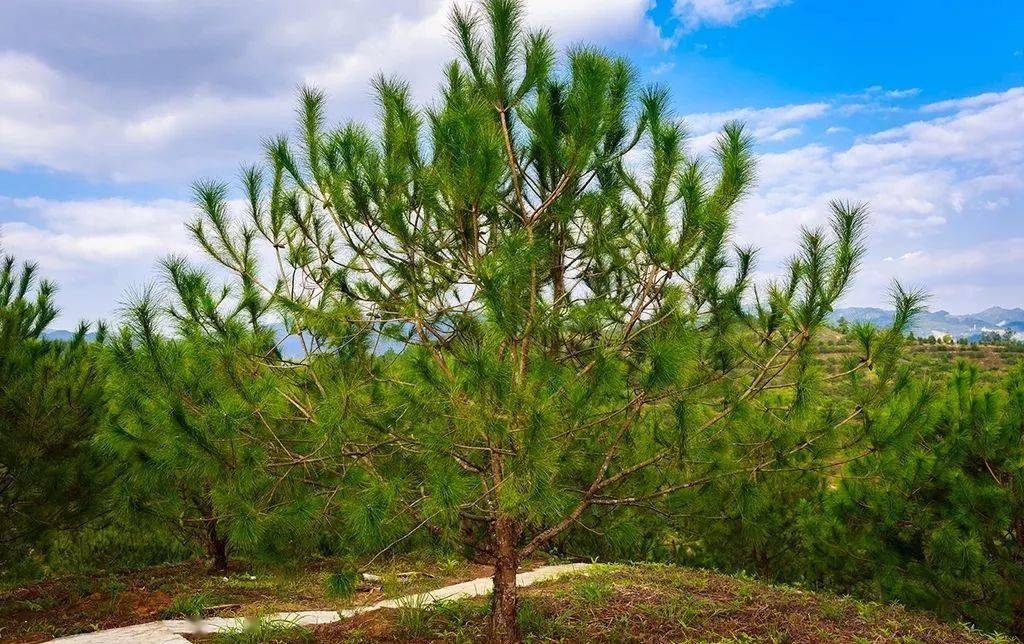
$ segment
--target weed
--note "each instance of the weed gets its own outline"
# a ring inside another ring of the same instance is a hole
[[[400,600],[395,615],[395,626],[404,637],[417,637],[425,635],[429,629],[430,619],[433,612],[427,604],[424,595],[414,595]]]
[[[545,623],[546,617],[538,602],[529,598],[524,598],[520,601],[518,614],[517,618],[520,626],[524,633],[535,634],[540,634],[545,628]]]
[[[161,613],[164,618],[187,617],[198,617],[213,603],[210,596],[204,592],[198,594],[179,596],[173,598],[171,602]]]
[[[223,630],[214,635],[213,640],[216,644],[287,644],[315,641],[312,631],[292,621],[259,617],[242,626]]]
[[[346,633],[346,642],[354,643],[362,642],[366,640],[366,636],[364,632],[360,629],[356,628]]]
[[[686,596],[680,596],[668,600],[642,604],[639,609],[651,616],[674,622],[684,628],[689,627],[701,614],[706,603],[703,599]]]
[[[848,603],[842,599],[825,596],[820,597],[819,606],[819,612],[822,618],[835,621],[843,618],[847,612]]]
[[[108,581],[107,585],[107,589],[110,594],[115,596],[121,591],[125,589],[127,585],[121,581],[115,578],[113,578]]]
[[[325,585],[327,598],[338,599],[347,599],[355,593],[358,585],[358,573],[353,569],[349,569],[331,573],[327,578]]]
[[[486,616],[490,610],[486,602],[478,601],[465,601],[443,600],[432,605],[433,612],[441,622],[451,627],[464,627]]]
[[[445,575],[450,575],[457,571],[465,563],[461,560],[454,557],[449,557],[439,562],[438,567],[441,573]]]
[[[857,610],[860,617],[866,621],[870,621],[875,618],[881,608],[881,604],[874,602],[856,602]]]
[[[394,571],[389,571],[380,575],[381,579],[380,584],[382,594],[386,597],[392,597],[399,594],[404,587],[403,583]]]
[[[596,605],[603,604],[613,594],[613,590],[609,581],[604,578],[598,577],[596,578],[590,578],[576,584],[572,588],[572,595],[578,600],[590,605]]]

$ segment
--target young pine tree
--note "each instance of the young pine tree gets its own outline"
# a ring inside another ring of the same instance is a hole
[[[330,441],[312,442],[303,404],[286,381],[268,368],[263,356],[280,356],[273,329],[259,325],[258,311],[230,299],[228,292],[212,292],[206,277],[173,258],[163,263],[167,280],[177,297],[168,305],[148,291],[127,307],[124,325],[108,344],[110,420],[102,435],[102,446],[124,466],[119,486],[123,512],[170,526],[185,542],[203,547],[215,570],[226,570],[231,551],[283,557],[299,553],[323,515],[325,495],[308,488],[303,460]],[[339,484],[330,469],[321,469],[321,484],[336,490]]]
[[[236,274],[238,288],[316,339],[315,356],[384,346],[398,349],[350,371],[327,396],[362,402],[346,406],[346,417],[369,447],[360,453],[361,489],[348,521],[382,540],[397,527],[424,528],[495,564],[491,627],[495,641],[518,641],[516,573],[521,562],[571,529],[626,504],[638,508],[710,479],[741,476],[772,466],[810,465],[820,457],[819,439],[845,418],[836,412],[818,423],[788,423],[788,417],[815,406],[809,355],[816,332],[848,284],[862,253],[863,207],[836,203],[827,230],[807,230],[786,278],[755,295],[749,283],[753,250],[732,248],[729,241],[735,207],[754,179],[749,139],[739,124],[726,125],[708,162],[687,154],[685,131],[662,88],[640,86],[630,62],[589,47],[574,47],[558,60],[547,32],[527,32],[518,0],[487,0],[477,9],[456,9],[450,20],[459,58],[447,67],[441,94],[429,109],[414,107],[406,84],[387,78],[374,82],[380,117],[376,126],[327,127],[323,93],[303,90],[298,146],[281,137],[268,144],[268,167],[248,170],[243,177],[247,206],[241,223],[228,214],[226,186],[210,182],[196,185],[202,215],[191,230],[215,262]],[[782,391],[790,398],[778,411],[766,403]],[[352,455],[323,451],[339,467]],[[901,311],[915,308],[914,296],[901,296]],[[312,355],[299,368],[317,369]]]
[[[1024,471],[1024,366],[1015,366],[1000,386],[986,386],[979,383],[977,366],[958,361],[943,389],[927,395],[936,400],[908,423],[914,425],[914,440],[904,450],[887,450],[855,464],[850,477],[825,496],[825,504],[808,522],[809,560],[819,561],[821,577],[829,583],[863,587],[886,598],[932,609],[949,616],[969,619],[978,625],[1024,635]],[[915,385],[923,393],[926,385]]]
[[[755,571],[765,578],[792,581],[805,579],[807,554],[803,549],[802,521],[816,510],[811,501],[828,493],[848,477],[859,478],[858,462],[881,455],[907,454],[929,414],[931,397],[900,359],[907,329],[920,306],[921,296],[897,291],[894,298],[905,305],[897,310],[890,328],[880,329],[865,323],[848,328],[854,349],[839,360],[820,343],[804,367],[798,387],[768,386],[761,400],[763,414],[749,421],[725,424],[731,443],[744,445],[772,463],[742,476],[714,477],[698,488],[684,489],[666,500],[665,514],[678,518],[658,522],[669,537],[687,545],[678,558],[724,569]],[[705,458],[714,459],[717,447],[711,446]]]
[[[95,343],[87,342],[84,324],[69,341],[48,341],[40,336],[58,313],[51,299],[55,288],[48,281],[37,282],[37,269],[33,264],[19,267],[12,256],[0,256],[0,516],[0,563],[14,564],[32,550],[40,550],[47,536],[57,531],[80,527],[102,509],[102,493],[110,474],[90,444],[104,417],[103,374],[96,356],[103,339],[102,327]]]

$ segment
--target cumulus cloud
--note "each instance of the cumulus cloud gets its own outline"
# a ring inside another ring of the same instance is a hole
[[[241,163],[259,158],[261,138],[293,128],[296,88],[303,83],[317,83],[330,94],[331,119],[368,118],[375,109],[369,89],[371,77],[381,72],[408,80],[416,100],[427,100],[440,81],[441,66],[454,55],[446,22],[455,0],[250,0],[242,9],[236,0],[150,0],[128,3],[111,0],[5,0],[0,39],[0,171],[34,167],[67,172],[94,180],[183,186],[200,176],[231,177]],[[148,281],[155,257],[192,250],[181,223],[192,213],[190,204],[173,200],[16,200],[0,198],[0,240],[6,250],[36,262],[62,283],[74,317],[106,315],[128,285]],[[653,0],[527,0],[527,20],[533,25],[551,27],[563,45],[579,41],[598,41],[605,46],[641,44],[660,49],[663,41],[648,14]]]
[[[1009,236],[1004,238],[987,240],[967,244],[954,241],[953,245],[908,251],[896,257],[888,257],[876,262],[869,262],[861,280],[872,288],[894,278],[908,284],[923,286],[930,293],[933,307],[966,313],[997,305],[1011,307],[1020,305],[1021,266],[1024,262],[1024,236]],[[863,294],[859,297],[866,303],[871,303]]]
[[[296,85],[307,81],[322,85],[331,96],[332,119],[367,118],[374,108],[367,81],[378,72],[407,78],[418,101],[434,95],[442,63],[453,54],[445,22],[453,0],[252,0],[242,12],[234,0],[150,0],[128,3],[111,0],[6,0],[0,36],[0,171],[35,166],[97,178],[182,185],[199,176],[229,177],[242,162],[258,157],[260,138],[292,127]],[[735,237],[763,248],[761,268],[770,272],[793,250],[798,226],[822,223],[829,198],[865,200],[872,205],[872,254],[862,276],[864,300],[873,303],[892,275],[921,281],[939,295],[953,288],[971,289],[980,299],[1003,287],[1019,294],[1024,275],[1019,236],[1005,235],[995,242],[965,234],[984,220],[1019,218],[1024,186],[1024,87],[933,102],[918,108],[919,88],[877,86],[827,100],[778,106],[754,106],[684,116],[692,150],[707,151],[723,122],[740,119],[763,145],[758,185],[743,205]],[[17,200],[0,198],[0,241],[7,250],[38,261],[70,291],[84,290],[76,314],[92,316],[118,299],[127,284],[145,281],[155,256],[192,250],[181,224],[192,213],[189,203],[169,199]],[[531,24],[551,26],[563,41],[595,40],[606,46],[642,43],[656,50],[666,44],[648,14],[653,0],[530,0],[527,13]],[[729,25],[782,4],[784,0],[674,0],[674,15],[684,29]],[[831,137],[806,145],[806,132],[864,132],[864,121],[871,116],[893,125],[855,137]],[[669,72],[671,60],[651,71]]]
[[[989,241],[960,249],[924,250],[910,251],[894,259],[888,258],[898,264],[903,275],[919,279],[941,276],[961,276],[967,274],[975,275],[983,269],[987,271],[994,268],[1012,268],[1024,261],[1024,237],[1009,237],[1011,238]]]
[[[922,91],[918,88],[907,88],[909,89],[893,90],[889,90],[885,92],[885,95],[890,98],[894,98],[899,99],[912,97],[918,95]]]
[[[127,294],[154,280],[156,259],[172,253],[197,256],[183,224],[195,214],[191,203],[172,199],[140,201],[118,198],[74,200],[0,198],[0,249],[21,259],[38,263],[44,277],[55,280],[59,287],[57,302],[67,314],[57,319],[56,326],[71,327],[79,319],[109,319]]]
[[[999,104],[1009,99],[1013,99],[1024,96],[1024,87],[1017,87],[1001,92],[989,92],[969,97],[965,97],[931,103],[924,106],[921,111],[928,112],[945,112],[963,110],[975,110]]]
[[[976,277],[972,290],[978,302],[987,297],[996,302],[1004,285],[995,274],[1010,275],[1019,284],[1024,276],[1016,239],[992,243],[965,233],[991,221],[991,217],[1002,217],[1008,226],[1019,215],[1024,189],[1024,92],[1014,89],[997,94],[969,97],[923,108],[916,119],[860,138],[848,147],[832,147],[816,143],[760,156],[758,186],[742,207],[742,215],[736,230],[737,239],[763,248],[763,269],[773,270],[794,247],[799,226],[823,223],[829,199],[865,201],[871,205],[872,243],[884,253],[870,257],[855,297],[874,304],[889,278],[900,277],[948,296],[954,278]],[[919,244],[925,239],[931,250],[903,250],[898,255],[886,252]],[[935,252],[944,244],[955,250]]]
[[[425,101],[439,83],[442,64],[453,55],[446,21],[454,3],[450,0],[302,0],[288,3],[254,0],[241,12],[236,2],[213,0],[198,5],[180,0],[123,4],[104,0],[85,0],[60,8],[58,3],[11,0],[0,23],[0,39],[9,49],[0,53],[0,170],[35,165],[107,179],[185,181],[200,175],[232,173],[239,162],[258,156],[260,138],[291,127],[296,87],[303,82],[320,85],[331,95],[336,118],[366,118],[374,110],[368,82],[377,73],[398,75],[411,83],[415,97]],[[556,3],[533,0],[527,6],[530,23],[552,27],[564,41],[599,40],[605,44],[640,41],[658,47],[661,38],[647,14],[651,0],[572,0]]]
[[[194,250],[183,224],[194,214],[190,202],[167,199],[159,199],[141,202],[118,198],[62,201],[35,197],[26,199],[0,199],[0,211],[8,221],[0,226],[0,238],[5,250],[20,257],[33,258],[49,273],[62,273],[71,271],[108,270],[112,266],[132,262],[152,263],[155,258],[168,253],[188,253]]]
[[[746,107],[719,112],[687,114],[682,119],[691,135],[691,148],[697,152],[704,152],[711,148],[723,124],[732,121],[739,121],[745,124],[748,132],[756,139],[762,142],[776,142],[785,140],[801,133],[802,129],[796,125],[823,117],[831,108],[830,104],[823,102],[794,104],[777,107],[760,108]]]

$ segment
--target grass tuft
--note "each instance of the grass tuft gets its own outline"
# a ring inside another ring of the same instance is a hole
[[[579,601],[591,605],[600,605],[605,603],[612,595],[614,591],[609,580],[604,577],[595,577],[586,579],[576,583],[572,588],[572,596]]]
[[[207,608],[213,604],[211,596],[206,593],[199,593],[197,594],[178,596],[172,599],[171,603],[167,607],[161,611],[161,615],[165,618],[199,618]]]
[[[214,644],[295,644],[315,641],[312,631],[294,622],[288,620],[260,617],[240,627],[228,629],[216,633],[213,638]]]
[[[357,571],[353,569],[348,569],[332,573],[328,576],[325,584],[327,597],[334,599],[347,599],[354,595],[357,589],[359,576]]]
[[[414,595],[400,600],[399,605],[395,612],[395,625],[399,633],[406,638],[423,636],[429,633],[431,617],[434,613],[422,595]]]

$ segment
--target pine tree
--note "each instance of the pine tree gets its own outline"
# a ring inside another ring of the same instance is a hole
[[[163,263],[167,281],[179,297],[169,303],[147,290],[126,308],[124,324],[109,344],[111,418],[101,436],[104,449],[124,466],[117,494],[123,512],[170,526],[185,542],[202,546],[216,571],[228,568],[230,551],[282,556],[300,555],[324,512],[324,495],[308,488],[301,463],[316,447],[308,434],[304,404],[290,394],[287,381],[269,370],[263,357],[273,355],[282,366],[273,329],[259,324],[258,311],[231,303],[228,292],[213,293],[206,277],[174,257]],[[335,492],[339,483],[323,469],[319,483]],[[171,330],[171,337],[162,335],[160,329]]]
[[[849,477],[828,494],[807,520],[808,557],[819,564],[818,578],[834,585],[863,586],[882,597],[936,610],[945,615],[969,619],[980,625],[1024,636],[1024,452],[1024,364],[1014,367],[999,387],[981,385],[976,367],[960,360],[938,393],[919,383],[916,388],[936,401],[912,419],[914,440],[902,449],[885,450],[853,467]]]
[[[0,516],[0,562],[12,563],[43,544],[48,534],[81,526],[102,510],[102,492],[110,474],[89,443],[104,417],[103,374],[96,359],[98,346],[86,341],[87,327],[83,324],[69,341],[48,341],[41,336],[58,312],[53,302],[54,286],[48,281],[37,282],[37,266],[28,264],[19,267],[12,256],[0,257]],[[100,344],[104,335],[101,327],[97,339]]]
[[[518,640],[516,573],[521,562],[571,529],[619,507],[639,508],[714,480],[748,476],[770,468],[841,467],[820,449],[855,411],[817,406],[811,341],[848,285],[861,257],[865,207],[834,202],[827,229],[807,230],[784,278],[759,290],[750,285],[754,250],[730,247],[735,207],[754,180],[751,141],[740,124],[725,125],[709,162],[686,151],[686,133],[662,87],[641,87],[631,63],[590,47],[574,47],[558,60],[549,33],[526,31],[521,1],[487,0],[477,9],[455,9],[450,20],[460,59],[447,66],[441,96],[431,108],[417,110],[404,83],[381,77],[374,82],[380,117],[375,127],[326,125],[324,94],[312,88],[302,91],[299,145],[279,137],[268,144],[268,168],[245,171],[246,213],[241,223],[228,213],[226,185],[197,183],[197,201],[204,215],[191,226],[197,241],[217,263],[236,274],[239,300],[279,311],[297,331],[310,333],[322,356],[384,344],[399,349],[352,368],[334,396],[364,401],[346,410],[368,448],[358,458],[367,475],[349,521],[387,544],[397,525],[425,529],[495,564],[491,627],[495,641]],[[917,295],[897,292],[903,321],[916,311]],[[871,365],[865,358],[850,373]],[[352,458],[341,452],[336,467]]]
[[[806,518],[823,514],[817,502],[847,476],[858,476],[854,463],[881,454],[905,454],[929,416],[931,398],[901,360],[905,329],[913,317],[920,295],[896,292],[896,298],[912,307],[896,313],[894,324],[885,330],[863,323],[849,329],[859,349],[836,361],[829,339],[814,346],[798,386],[769,385],[756,406],[760,413],[723,423],[713,441],[689,440],[688,460],[701,465],[730,462],[728,453],[742,447],[748,459],[758,452],[765,465],[737,473],[709,470],[704,477],[693,473],[664,472],[665,476],[695,478],[695,485],[685,486],[660,500],[652,499],[639,508],[647,513],[603,514],[558,545],[563,551],[578,555],[679,562],[725,570],[754,572],[766,579],[790,582],[816,581],[807,563],[812,558],[804,548]]]

